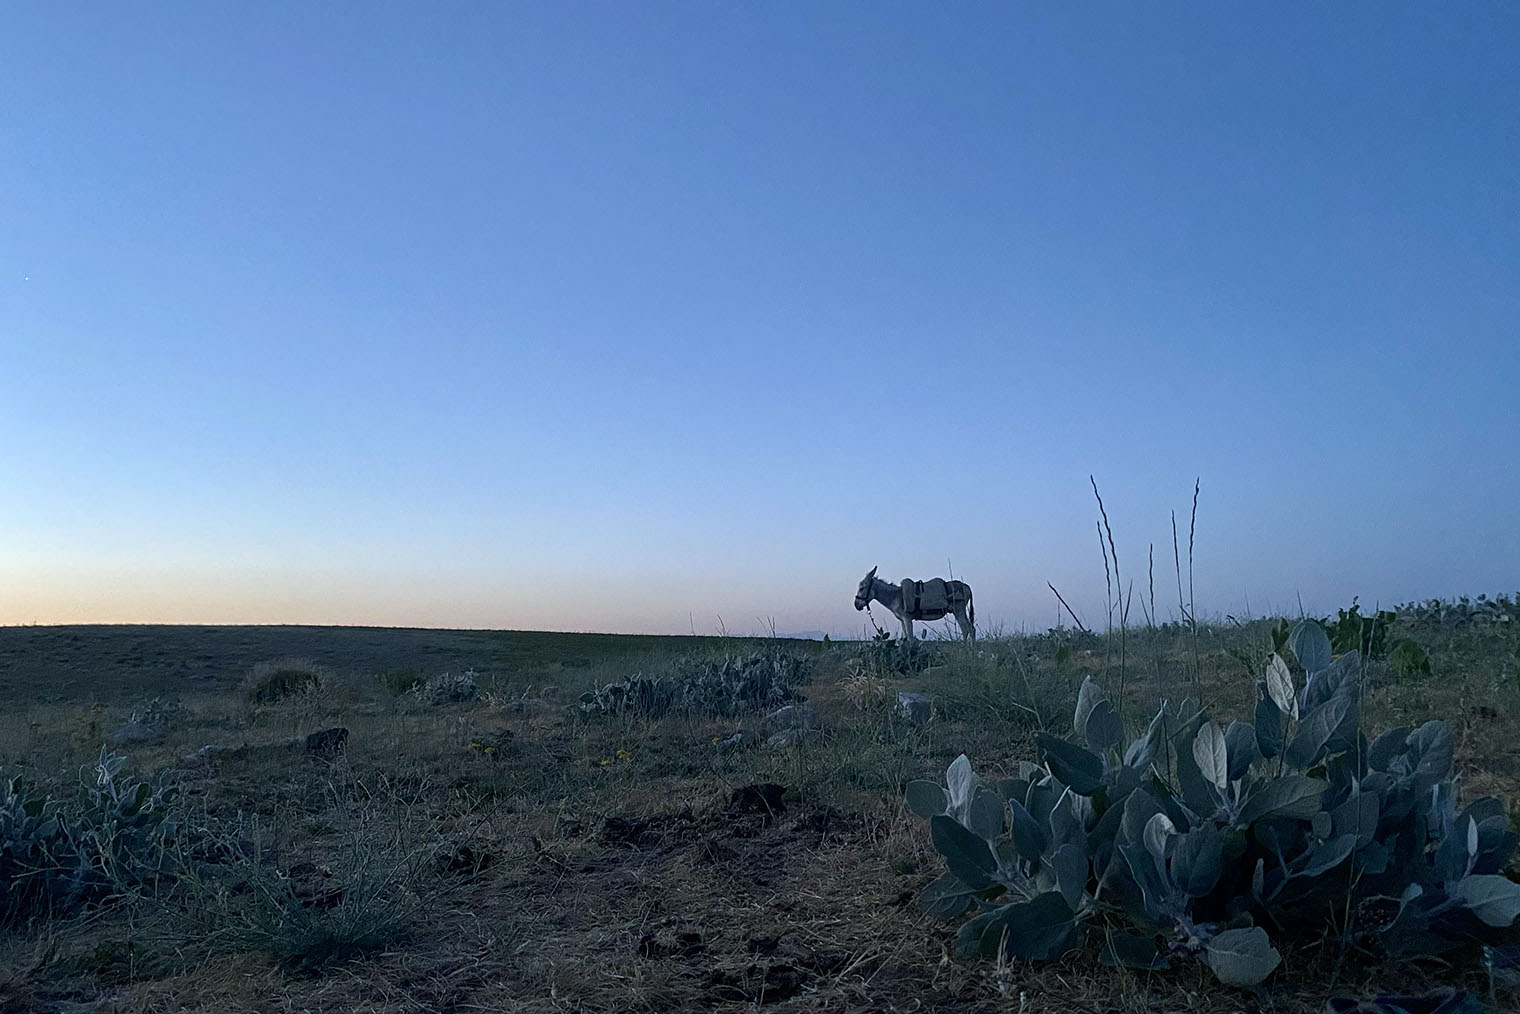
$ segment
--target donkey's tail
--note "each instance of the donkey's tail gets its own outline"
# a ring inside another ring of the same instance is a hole
[[[969,584],[967,587],[968,613],[968,617],[971,628],[971,635],[973,641],[975,638],[975,622],[974,597]]]

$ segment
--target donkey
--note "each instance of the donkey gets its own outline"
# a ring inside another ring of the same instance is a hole
[[[881,603],[901,621],[905,640],[913,639],[913,620],[934,621],[948,615],[953,615],[964,639],[975,640],[974,607],[971,588],[963,581],[934,578],[928,581],[905,580],[898,586],[875,577],[877,568],[873,567],[860,582],[854,602],[856,610],[865,609],[873,599]]]

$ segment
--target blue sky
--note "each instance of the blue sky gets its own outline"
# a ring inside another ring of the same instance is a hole
[[[1157,545],[1157,602],[1175,601],[1169,511],[1186,523],[1195,476],[1202,479],[1195,570],[1200,610],[1238,613],[1496,591],[1520,586],[1516,425],[1520,415],[1520,10],[1511,5],[1017,5],[620,3],[240,5],[13,4],[0,45],[0,622],[309,622],[673,632],[753,629],[861,631],[852,590],[870,565],[892,578],[955,573],[973,583],[981,622],[1041,630],[1056,620],[1050,580],[1095,624],[1105,593],[1089,473],[1103,491],[1125,575],[1143,594],[1147,545]]]

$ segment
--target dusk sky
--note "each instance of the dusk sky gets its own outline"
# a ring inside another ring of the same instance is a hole
[[[705,633],[864,629],[850,599],[868,567],[891,579],[954,574],[972,584],[980,626],[1041,630],[1057,621],[1052,581],[1092,626],[1102,623],[1104,583],[1090,473],[1102,489],[1125,577],[1143,597],[1151,542],[1162,618],[1176,614],[1170,510],[1185,542],[1195,476],[1201,480],[1194,568],[1201,613],[1267,613],[1520,589],[1520,4],[1469,4],[379,3],[16,3],[0,24],[0,622],[287,622]]]

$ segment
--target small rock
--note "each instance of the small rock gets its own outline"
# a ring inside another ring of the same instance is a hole
[[[925,724],[932,718],[932,698],[926,694],[909,692],[898,692],[897,713],[911,724],[916,726]]]
[[[730,751],[739,747],[744,743],[745,739],[743,732],[736,732],[725,738],[715,740],[714,745],[716,750],[721,753]]]
[[[199,763],[208,762],[214,759],[220,754],[229,752],[232,748],[216,744],[207,744],[185,756],[182,760],[186,763]]]
[[[769,737],[766,743],[767,748],[774,749],[782,749],[802,742],[816,733],[816,729],[801,727],[794,727],[784,729]]]
[[[757,813],[773,816],[785,812],[786,808],[782,798],[787,790],[784,786],[774,783],[757,783],[735,789],[731,794],[727,810],[731,813]]]
[[[335,727],[312,733],[305,738],[305,750],[307,754],[320,757],[334,757],[341,751],[345,749],[349,733],[348,729],[341,727]]]
[[[115,745],[141,744],[155,742],[163,738],[164,732],[160,728],[149,725],[137,719],[133,719],[110,734],[108,740]]]
[[[816,710],[810,704],[790,704],[782,707],[766,716],[766,722],[773,727],[807,729],[818,728],[819,722]]]

